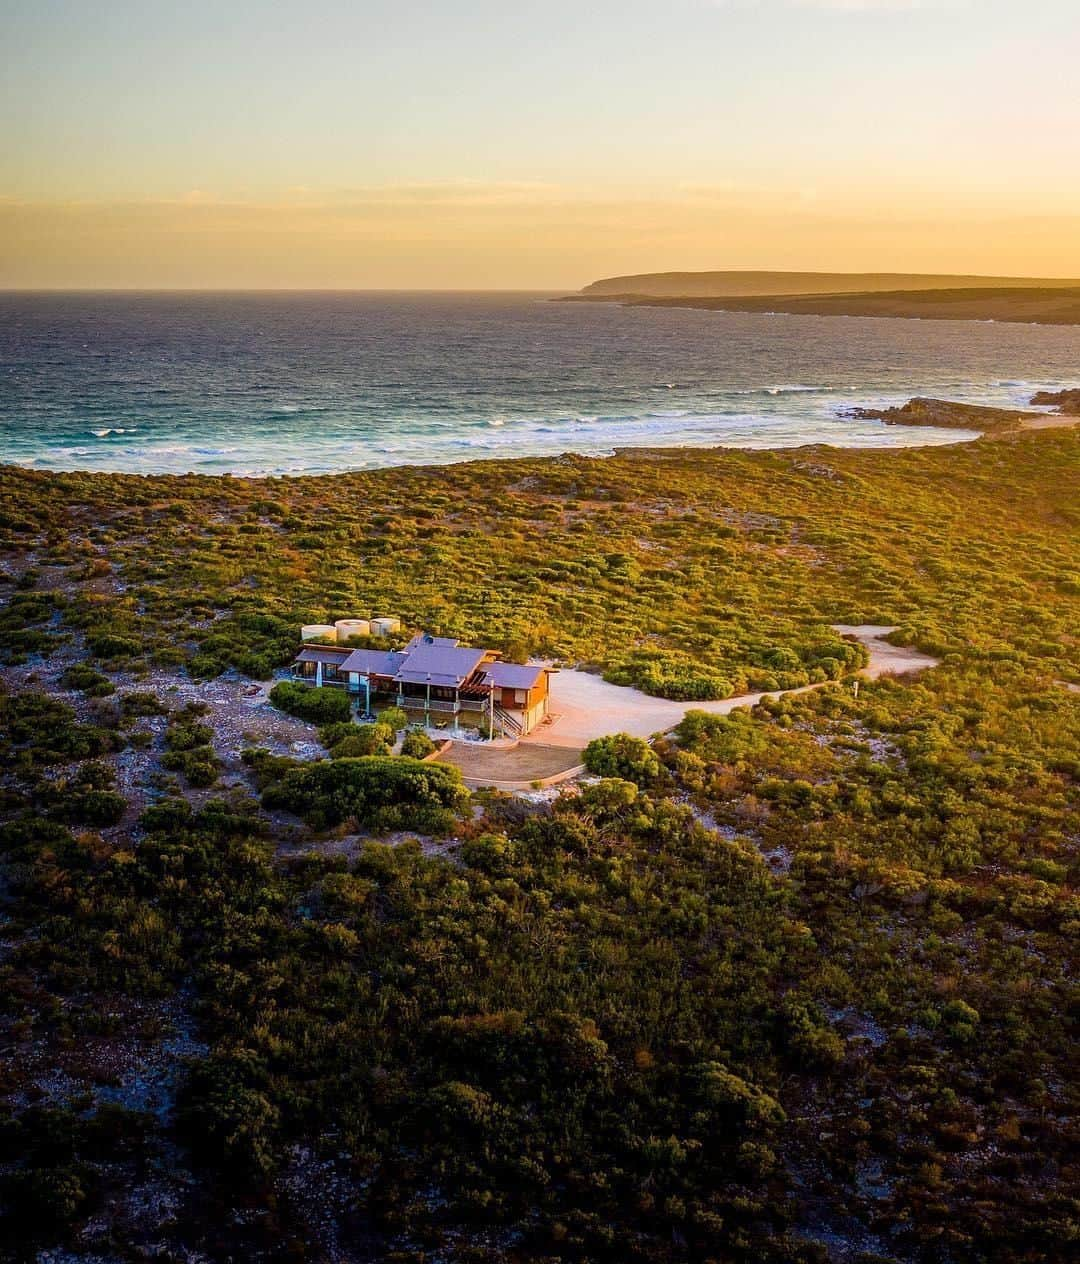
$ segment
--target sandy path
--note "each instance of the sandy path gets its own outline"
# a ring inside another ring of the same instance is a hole
[[[742,695],[718,701],[686,702],[656,698],[634,689],[609,684],[599,676],[572,670],[562,670],[551,677],[550,710],[556,718],[550,725],[542,725],[523,742],[534,741],[552,746],[567,746],[579,749],[595,738],[620,731],[643,738],[672,729],[690,709],[725,715],[736,709],[755,705],[764,698],[809,692],[822,686],[812,685],[788,691]],[[881,639],[895,628],[879,625],[834,625],[841,634],[854,636],[867,647],[871,660],[861,674],[869,678],[921,670],[936,666],[939,660],[913,649],[894,646]]]
[[[1077,426],[1080,422],[1080,416],[1053,413],[1037,417],[1029,417],[1020,423],[1019,428],[1024,431],[1050,429]]]

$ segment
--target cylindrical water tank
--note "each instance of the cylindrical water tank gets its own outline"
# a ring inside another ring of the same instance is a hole
[[[369,620],[357,618],[338,619],[335,623],[338,642],[343,642],[355,637],[365,637],[371,634],[371,625]]]
[[[325,624],[302,625],[301,632],[301,641],[309,641],[319,639],[337,640],[337,631],[335,625]]]
[[[401,627],[401,623],[400,619],[392,617],[377,617],[370,620],[371,633],[378,636],[386,636],[392,633],[399,631]]]

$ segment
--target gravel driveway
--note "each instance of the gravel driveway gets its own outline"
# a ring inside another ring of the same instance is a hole
[[[550,724],[543,724],[521,743],[533,742],[580,749],[596,737],[621,732],[646,738],[674,727],[690,709],[725,715],[740,707],[751,707],[767,697],[779,697],[780,693],[754,693],[717,701],[685,702],[657,698],[633,689],[606,683],[600,676],[573,670],[561,670],[551,676],[550,712],[554,718]],[[896,629],[880,625],[834,625],[837,632],[855,637],[869,649],[870,662],[860,675],[870,678],[921,670],[936,666],[939,660],[913,649],[893,646],[881,638]],[[822,686],[814,685],[783,692],[802,693]]]

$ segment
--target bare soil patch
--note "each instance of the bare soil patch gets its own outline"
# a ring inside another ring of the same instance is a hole
[[[523,742],[511,748],[492,748],[470,743],[456,743],[446,752],[439,757],[439,761],[458,767],[467,782],[483,785],[512,782],[525,784],[546,779],[571,770],[581,764],[581,748],[565,745],[549,745],[536,742]]]

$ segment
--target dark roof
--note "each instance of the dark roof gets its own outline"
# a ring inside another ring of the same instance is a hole
[[[411,640],[404,650],[394,651],[349,648],[342,646],[303,646],[295,661],[333,663],[342,671],[393,679],[399,683],[459,687],[480,668],[489,654],[487,650],[462,646],[454,638],[419,635]],[[531,688],[545,668],[539,664],[520,665],[492,662],[484,666],[483,685],[521,689]]]
[[[487,665],[484,670],[484,682],[501,688],[528,689],[532,688],[546,668],[544,664],[529,664],[521,665],[498,661]]]
[[[471,675],[485,658],[487,650],[443,644],[425,642],[410,650],[394,678],[400,682],[456,687]]]
[[[342,665],[342,669],[349,672],[393,678],[406,658],[405,652],[397,651],[388,651],[364,649],[356,649],[349,652],[348,656]]]
[[[331,663],[335,665],[341,664],[348,656],[350,652],[347,648],[328,645],[321,645],[317,646],[309,645],[301,649],[295,661],[300,662],[316,662]]]

